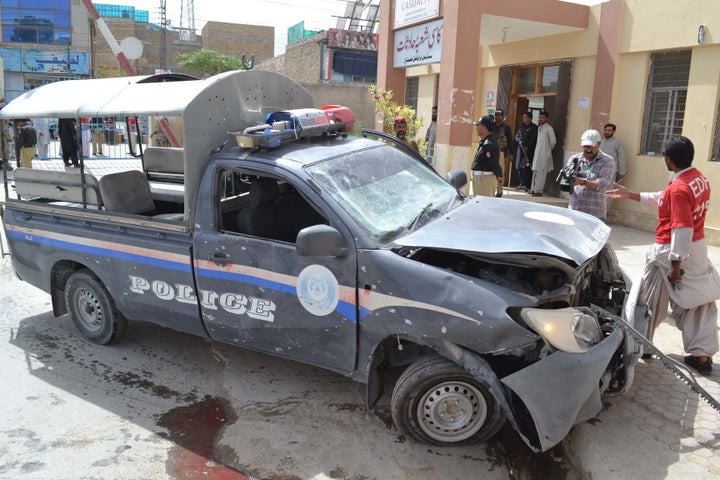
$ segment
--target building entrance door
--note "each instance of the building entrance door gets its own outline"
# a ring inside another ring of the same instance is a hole
[[[572,60],[565,60],[549,64],[538,64],[501,67],[499,75],[498,88],[498,105],[508,105],[506,113],[508,123],[515,133],[522,122],[522,113],[529,111],[533,114],[533,122],[537,123],[540,110],[546,110],[549,114],[549,124],[553,127],[557,141],[557,145],[553,151],[553,171],[558,172],[563,166],[568,109],[572,70]],[[552,195],[559,194],[559,188],[554,181],[554,176],[549,174],[545,192]],[[515,185],[517,172],[513,172],[510,182]]]

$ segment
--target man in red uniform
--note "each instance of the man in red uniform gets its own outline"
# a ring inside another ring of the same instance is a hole
[[[693,143],[685,137],[672,137],[664,146],[663,153],[668,170],[673,172],[668,185],[663,192],[641,193],[633,192],[616,182],[616,188],[606,193],[609,198],[640,200],[642,207],[657,205],[658,209],[658,223],[654,244],[647,253],[645,270],[643,276],[643,294],[652,314],[647,337],[652,340],[655,329],[667,317],[668,302],[672,308],[672,316],[682,333],[684,348],[689,355],[684,358],[685,363],[704,374],[712,372],[712,356],[718,352],[717,310],[715,302],[720,296],[720,277],[707,256],[707,246],[704,234],[705,219],[710,202],[710,186],[706,177],[691,165],[694,154]]]

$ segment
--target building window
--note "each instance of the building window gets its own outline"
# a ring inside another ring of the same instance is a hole
[[[716,122],[715,127],[713,144],[711,157],[711,161],[716,162],[720,162],[720,101],[718,104],[716,115]]]
[[[537,67],[531,67],[529,68],[519,68],[517,72],[516,83],[516,94],[531,94],[536,93]]]
[[[540,93],[553,93],[557,92],[558,86],[558,81],[560,65],[551,65],[542,67],[542,74],[540,88]]]
[[[405,104],[417,111],[417,107],[419,88],[419,77],[410,77],[406,79],[406,85]]]
[[[648,155],[657,155],[661,153],[664,142],[673,136],[682,134],[691,60],[691,50],[684,51],[652,53],[643,126],[643,137],[641,145],[641,153]]]
[[[136,10],[135,7],[107,4],[93,4],[101,17],[122,18],[132,18],[135,22],[142,23],[149,23],[149,12],[146,10]]]
[[[71,41],[71,0],[0,0],[1,14],[2,41],[10,43],[27,43],[53,45],[69,45]]]
[[[556,93],[557,89],[559,72],[559,64],[553,64],[551,65],[539,65],[528,67],[520,67],[517,69],[515,82],[516,82],[515,90],[516,94],[521,95],[548,94]]]

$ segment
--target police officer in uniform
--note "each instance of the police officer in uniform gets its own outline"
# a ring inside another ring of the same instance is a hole
[[[36,130],[28,123],[28,119],[18,119],[16,122],[16,144],[19,150],[18,166],[26,168],[32,168],[32,161],[36,154],[37,134]]]
[[[503,190],[503,178],[502,169],[500,165],[500,149],[493,131],[495,130],[495,121],[493,116],[487,115],[475,122],[477,134],[480,138],[480,142],[471,167],[473,191],[476,196],[501,197]]]

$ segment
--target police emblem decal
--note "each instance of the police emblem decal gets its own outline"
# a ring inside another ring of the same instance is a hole
[[[339,285],[336,278],[330,270],[323,266],[319,265],[310,265],[302,270],[298,277],[296,290],[298,299],[304,308],[310,313],[317,316],[324,316],[333,312],[338,304],[339,298]]]

